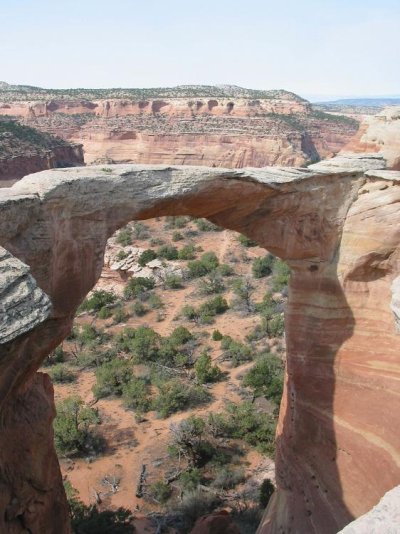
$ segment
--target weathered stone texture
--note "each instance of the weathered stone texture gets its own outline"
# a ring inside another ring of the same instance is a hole
[[[4,487],[0,516],[16,497],[20,503],[19,516],[28,516],[31,490],[24,492],[34,471],[39,477],[45,457],[54,475],[45,473],[54,484],[44,496],[43,508],[34,507],[37,520],[50,527],[44,532],[53,532],[55,518],[49,511],[52,502],[60,503],[61,485],[56,458],[51,446],[49,399],[33,377],[42,359],[68,334],[76,308],[96,282],[102,270],[106,238],[129,221],[157,216],[185,214],[208,218],[218,224],[244,233],[287,261],[292,269],[286,318],[287,354],[286,382],[278,426],[276,459],[278,491],[272,500],[259,530],[260,534],[289,532],[333,534],[375,504],[384,493],[400,482],[399,397],[398,393],[400,337],[396,325],[396,282],[400,269],[400,172],[379,171],[385,164],[380,157],[342,158],[307,169],[272,168],[232,170],[201,167],[113,166],[110,173],[98,167],[48,171],[26,177],[12,188],[0,191],[0,244],[29,267],[38,287],[51,297],[52,315],[38,326],[4,344],[0,352],[0,410],[10,415],[2,420],[4,432],[17,436],[23,421],[31,421],[32,445],[26,453],[21,450],[23,471],[17,468],[14,453],[5,446],[0,448],[0,482]],[[64,513],[57,516],[57,533],[69,532]],[[2,532],[25,532],[6,520]],[[16,402],[21,397],[32,402]]]

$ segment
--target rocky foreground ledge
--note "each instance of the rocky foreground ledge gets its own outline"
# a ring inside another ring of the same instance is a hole
[[[2,294],[0,313],[0,425],[0,533],[41,532],[63,534],[69,532],[68,511],[52,439],[51,421],[55,413],[51,386],[46,376],[36,372],[44,358],[68,335],[77,306],[95,284],[102,270],[106,240],[128,221],[166,215],[189,215],[208,218],[216,224],[244,233],[290,264],[292,272],[286,317],[287,359],[286,380],[277,433],[277,489],[258,532],[263,533],[293,532],[333,534],[377,503],[384,493],[400,483],[400,451],[399,420],[400,338],[398,329],[400,253],[400,172],[385,170],[382,157],[346,155],[303,169],[272,168],[231,170],[201,167],[174,167],[125,165],[51,170],[26,177],[11,188],[0,190],[0,245],[5,248],[0,257],[0,290]]]

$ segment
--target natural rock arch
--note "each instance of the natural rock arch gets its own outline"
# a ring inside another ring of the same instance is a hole
[[[6,533],[41,532],[63,534],[69,532],[67,510],[58,464],[53,448],[51,426],[54,409],[51,384],[45,374],[35,373],[42,360],[69,333],[76,308],[100,276],[106,239],[128,221],[166,215],[188,214],[208,218],[219,225],[245,233],[270,251],[288,261],[292,269],[286,324],[288,362],[277,436],[277,478],[279,488],[260,527],[260,532],[334,533],[352,519],[368,510],[387,490],[400,482],[400,463],[398,426],[399,400],[398,390],[400,338],[396,329],[397,283],[390,287],[400,270],[400,173],[375,170],[383,165],[380,157],[340,158],[304,169],[273,168],[232,170],[198,167],[175,167],[120,165],[105,169],[95,167],[48,171],[27,177],[12,188],[0,190],[0,243],[8,252],[0,256],[2,304],[0,362],[0,531]]]

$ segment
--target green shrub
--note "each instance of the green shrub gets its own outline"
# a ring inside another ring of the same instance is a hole
[[[53,352],[49,354],[43,363],[43,366],[47,367],[48,366],[56,364],[63,363],[65,360],[65,353],[63,349],[62,345],[59,345]]]
[[[168,501],[172,494],[172,492],[168,484],[160,480],[151,485],[150,489],[150,493],[154,500],[155,500],[159,503],[164,504]]]
[[[199,231],[206,232],[217,231],[221,231],[224,229],[214,224],[206,219],[197,219],[194,221],[199,230]]]
[[[188,329],[182,326],[178,326],[180,327],[175,328],[173,332],[170,334],[169,339],[173,346],[178,347],[179,347],[187,343],[194,338],[193,337],[193,336]]]
[[[119,261],[121,261],[125,259],[129,256],[129,253],[124,250],[120,250],[117,254],[116,256],[116,260]]]
[[[113,314],[113,318],[114,324],[118,324],[124,322],[129,318],[129,314],[128,314],[125,309],[121,304],[114,309]]]
[[[92,389],[96,398],[101,398],[113,395],[121,396],[124,385],[130,381],[133,375],[132,366],[127,360],[114,359],[101,365],[96,371],[96,383]]]
[[[283,388],[283,364],[281,360],[274,356],[267,353],[259,357],[252,368],[245,375],[242,382],[245,387],[250,387],[253,391],[255,396],[264,396],[279,405],[282,396]]]
[[[74,329],[74,336],[77,342],[79,342],[82,346],[86,346],[96,344],[101,344],[106,340],[107,336],[102,332],[98,330],[92,325],[85,324],[78,329]]]
[[[221,347],[224,351],[223,358],[230,360],[233,366],[235,367],[253,359],[253,352],[252,348],[238,341],[233,340],[230,336],[224,336],[221,341]]]
[[[240,404],[228,403],[226,414],[219,414],[219,419],[213,415],[212,423],[214,426],[214,432],[221,436],[238,439],[243,439],[251,445],[255,447],[262,452],[268,454],[273,454],[274,448],[275,428],[276,424],[273,417],[265,413],[259,413],[251,402],[246,401]]]
[[[205,252],[201,257],[201,262],[205,265],[207,266],[208,272],[210,272],[215,269],[219,266],[219,261],[215,253],[213,252]]]
[[[146,249],[140,256],[138,262],[141,267],[143,267],[149,262],[157,258],[157,255],[154,250],[150,249]]]
[[[222,293],[225,289],[224,283],[221,275],[215,271],[213,271],[201,279],[198,284],[198,287],[200,294],[207,295],[218,293]]]
[[[124,298],[129,299],[139,297],[145,292],[154,288],[155,284],[154,280],[152,278],[144,277],[131,277],[128,282],[124,289]]]
[[[175,246],[167,245],[162,245],[157,251],[157,256],[163,258],[167,260],[177,260],[178,258],[178,250]]]
[[[148,228],[145,224],[136,221],[133,225],[133,233],[136,239],[141,240],[147,239],[149,237],[149,233]]]
[[[164,281],[164,286],[168,289],[179,289],[183,288],[182,277],[176,274],[167,274]]]
[[[269,291],[267,292],[266,292],[261,303],[257,303],[256,305],[256,309],[263,317],[267,317],[271,318],[276,312],[277,306],[277,304],[273,298],[273,294]]]
[[[68,383],[72,382],[76,380],[76,375],[63,364],[62,363],[58,363],[51,368],[48,372],[51,378],[54,383]]]
[[[264,319],[266,327],[267,332],[269,337],[282,337],[284,333],[285,329],[284,318],[282,314],[276,314],[268,321]]]
[[[96,410],[88,406],[77,396],[73,396],[65,399],[57,404],[56,408],[57,414],[53,424],[54,428],[54,438],[57,451],[61,454],[68,456],[98,452],[101,448],[101,440],[93,432],[93,427],[100,422],[99,417]]]
[[[160,309],[164,307],[164,305],[161,298],[157,295],[157,294],[153,293],[149,296],[149,298],[147,302],[151,309]]]
[[[221,296],[217,296],[208,300],[199,306],[199,310],[200,314],[206,314],[212,316],[219,314],[223,314],[229,307],[226,299]]]
[[[254,305],[252,301],[252,295],[255,288],[250,278],[244,277],[246,278],[240,278],[233,281],[232,288],[235,295],[235,298],[233,302],[234,307],[241,309],[244,309],[247,313],[254,312]]]
[[[221,276],[226,277],[232,276],[234,274],[234,270],[233,269],[230,265],[226,264],[222,264],[218,266],[217,271]]]
[[[97,312],[107,305],[112,305],[116,300],[116,295],[112,292],[104,290],[94,290],[88,298],[83,301],[79,308],[79,311],[90,311]]]
[[[82,368],[100,367],[104,363],[109,361],[113,359],[118,355],[115,349],[108,349],[101,351],[100,348],[95,347],[94,349],[87,349],[80,351],[73,363]]]
[[[238,239],[239,243],[246,247],[251,247],[258,246],[258,244],[256,241],[252,240],[246,236],[242,234],[241,233],[238,237]]]
[[[210,273],[218,267],[219,263],[217,256],[212,252],[207,252],[201,256],[200,260],[189,261],[188,265],[189,277],[192,278],[196,278],[204,276],[209,273]]]
[[[152,238],[150,241],[150,245],[153,246],[160,246],[164,244],[166,242],[163,239],[159,238]]]
[[[193,491],[196,490],[201,483],[202,478],[199,469],[193,468],[183,472],[179,477],[178,483],[180,487],[183,492]]]
[[[132,344],[136,334],[136,330],[130,327],[125,327],[119,331],[114,337],[114,341],[117,351],[120,352],[130,353]]]
[[[140,301],[135,301],[132,306],[131,308],[133,313],[137,316],[140,317],[146,314],[147,312],[147,310],[143,303]]]
[[[185,319],[192,321],[197,321],[199,317],[198,313],[194,307],[190,305],[186,305],[182,308],[181,313]]]
[[[194,245],[190,244],[183,246],[178,252],[178,259],[181,260],[191,260],[195,259],[196,255],[196,250]]]
[[[276,258],[274,263],[273,272],[273,291],[280,291],[284,290],[287,286],[289,281],[290,275],[290,269],[288,265],[283,261],[277,258]]]
[[[158,351],[160,344],[160,336],[152,328],[145,326],[141,326],[136,329],[134,336],[131,340],[130,345],[131,350],[136,362],[140,363],[144,361],[155,361],[158,355]]]
[[[243,483],[245,480],[244,468],[235,469],[235,470],[225,466],[220,468],[216,471],[212,486],[223,489],[232,489],[239,484]]]
[[[212,339],[215,341],[219,341],[223,339],[223,336],[219,330],[214,330],[212,334]]]
[[[172,241],[175,242],[180,241],[184,239],[184,237],[180,232],[176,231],[174,231],[172,237]]]
[[[166,219],[166,223],[164,227],[166,229],[180,229],[184,228],[187,224],[188,222],[188,218],[184,216],[168,216]]]
[[[130,227],[125,227],[119,231],[116,237],[116,241],[119,245],[124,246],[124,247],[132,244],[132,231]]]
[[[98,318],[103,320],[107,319],[112,316],[113,313],[111,309],[105,306],[104,306],[98,311],[97,316]]]
[[[184,410],[190,406],[196,406],[207,402],[210,398],[210,394],[201,387],[189,387],[176,379],[173,379],[159,385],[159,393],[154,402],[153,407],[163,419],[178,411]]]
[[[271,274],[274,263],[274,257],[269,254],[265,256],[260,258],[256,258],[253,262],[252,267],[252,273],[255,278],[262,278]]]
[[[127,383],[123,384],[122,389],[122,396],[124,404],[127,408],[134,409],[141,412],[146,412],[150,409],[151,405],[151,401],[149,395],[149,389],[147,384],[145,380],[141,378],[137,378],[133,376]]]
[[[203,384],[212,382],[216,382],[222,379],[223,375],[221,369],[217,366],[212,364],[212,360],[209,354],[204,350],[197,360],[195,364],[195,370],[196,378],[199,384]]]

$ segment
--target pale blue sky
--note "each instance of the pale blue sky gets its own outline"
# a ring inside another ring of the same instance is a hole
[[[8,82],[58,88],[75,87],[155,87],[182,84],[211,84],[226,83],[261,89],[283,88],[304,95],[400,95],[400,0],[197,0],[34,0],[0,0],[0,79]]]

